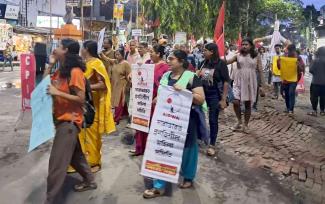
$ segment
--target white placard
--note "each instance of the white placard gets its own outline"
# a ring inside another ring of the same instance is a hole
[[[187,40],[187,33],[185,32],[176,32],[175,37],[175,44],[186,44]]]
[[[142,164],[141,175],[174,183],[178,183],[179,176],[182,160],[183,153],[187,132],[192,101],[192,93],[188,91],[175,91],[173,87],[165,86],[161,86],[160,89],[156,107],[153,116],[144,156]]]
[[[105,32],[106,28],[104,28],[99,32],[98,39],[98,54],[101,53],[103,48],[101,47],[103,47],[103,43],[105,35]]]
[[[5,15],[5,18],[8,19],[12,19],[17,20],[18,18],[19,10],[19,6],[9,5],[7,4]]]
[[[133,96],[132,105],[132,119],[131,128],[145,132],[149,132],[150,120],[152,105],[152,101],[154,81],[154,64],[143,64],[140,66],[137,64],[132,64],[132,92]]]
[[[141,36],[142,34],[142,30],[140,29],[133,29],[132,32],[132,36]]]

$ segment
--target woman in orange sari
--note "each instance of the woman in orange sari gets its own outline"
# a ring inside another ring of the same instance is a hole
[[[92,92],[95,109],[95,113],[96,111],[94,122],[90,128],[84,128],[79,135],[80,142],[84,153],[87,160],[92,169],[92,172],[98,172],[101,168],[101,150],[102,142],[101,138],[103,134],[109,134],[116,130],[113,117],[113,114],[111,110],[111,85],[109,77],[104,65],[98,56],[97,51],[97,42],[93,41],[87,41],[83,43],[83,48],[81,52],[83,58],[86,62],[86,69],[85,76],[89,81],[91,85]]]

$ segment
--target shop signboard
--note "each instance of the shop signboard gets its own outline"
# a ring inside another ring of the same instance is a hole
[[[6,8],[6,4],[0,4],[0,19],[4,19],[5,17]]]
[[[31,107],[31,94],[35,87],[36,69],[36,65],[35,56],[32,54],[21,54],[20,58],[21,72],[21,80],[22,100],[22,110],[30,109]]]
[[[5,17],[6,19],[10,19],[17,20],[18,18],[19,10],[19,6],[11,5],[7,5],[6,10]]]
[[[124,10],[124,5],[122,4],[118,3],[114,5],[113,16],[115,19],[119,20],[123,20]]]
[[[80,5],[80,1],[82,0],[66,0],[66,5],[68,6],[75,7],[79,7]],[[93,1],[91,0],[83,0],[83,6],[91,6],[93,5]]]
[[[141,36],[142,34],[142,30],[140,29],[133,29],[132,32],[132,36]]]

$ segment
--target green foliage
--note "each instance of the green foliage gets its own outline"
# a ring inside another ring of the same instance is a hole
[[[266,34],[270,31],[270,25],[274,22],[276,13],[278,19],[295,24],[300,24],[304,19],[302,12],[302,5],[300,0],[226,0],[226,10],[225,31],[227,40],[237,39],[240,30],[244,35],[246,34],[250,36],[262,36]],[[196,36],[196,38],[213,36],[214,29],[219,9],[222,3],[222,0],[141,0],[141,3],[144,7],[145,16],[152,19],[159,17],[161,22],[160,31],[167,34],[172,35],[177,31],[183,31]]]

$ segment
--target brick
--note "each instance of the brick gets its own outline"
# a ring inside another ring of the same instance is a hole
[[[315,182],[315,183],[322,184],[322,175],[320,169],[314,169],[315,180],[314,178]]]
[[[309,166],[309,168],[308,166],[306,170],[307,174],[307,177],[313,179],[314,179],[314,169],[313,168]]]
[[[308,178],[307,179],[305,183],[305,184],[308,188],[312,188],[314,184],[314,181],[312,179]]]
[[[300,181],[306,181],[307,177],[305,168],[303,167],[299,167],[299,176],[298,174],[299,178],[298,176],[299,180]]]
[[[284,166],[282,172],[285,176],[288,176],[290,174],[291,168],[290,166]]]
[[[325,184],[325,169],[323,169],[321,170],[322,178],[322,179],[324,182]]]
[[[299,173],[299,169],[298,165],[293,165],[292,169],[291,170],[292,173],[294,174],[298,174]]]
[[[319,184],[315,183],[313,186],[312,191],[316,193],[318,193],[322,190],[322,186]]]

